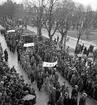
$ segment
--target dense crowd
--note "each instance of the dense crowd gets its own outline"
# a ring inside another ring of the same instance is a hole
[[[58,68],[62,75],[64,77],[68,80],[73,87],[76,85],[77,85],[80,87],[78,88],[80,92],[83,92],[83,90],[86,91],[87,94],[97,100],[97,68],[96,70],[97,65],[95,65],[90,61],[86,62],[88,61],[86,59],[82,60],[81,58],[76,59],[76,58],[71,59],[73,58],[68,58],[67,60],[63,58],[63,60],[61,62],[65,61],[64,65],[61,65],[64,67],[60,68],[62,67],[58,67]]]
[[[87,61],[87,59],[85,59],[83,60],[80,56],[79,58],[75,57],[71,58],[63,49],[61,45],[60,48],[60,50],[57,50],[57,42],[50,42],[49,40],[45,40],[47,39],[41,41],[37,40],[34,41],[35,45],[34,47],[29,48],[25,48],[23,47],[24,43],[22,38],[19,42],[19,43],[17,46],[18,60],[25,71],[28,75],[29,79],[31,79],[32,84],[35,79],[37,83],[37,87],[41,92],[41,88],[44,87],[49,97],[48,105],[62,105],[63,102],[64,104],[65,105],[77,105],[78,97],[78,92],[79,90],[82,94],[81,99],[80,97],[79,105],[86,105],[86,98],[87,94],[97,100],[97,75],[96,64],[94,64],[91,62]],[[61,86],[59,82],[58,81],[58,72],[56,71],[59,71],[65,79],[67,79],[73,87],[73,89],[71,93],[65,83]],[[55,66],[57,67],[49,68],[47,67],[43,68],[42,65],[43,61],[48,62],[55,62],[56,60],[58,61],[58,65]],[[84,49],[85,54],[87,54],[85,51]],[[15,41],[14,39],[11,40]],[[8,40],[8,39],[9,38],[5,39]],[[11,41],[10,39],[9,42]],[[11,47],[12,49],[12,46]]]
[[[6,32],[5,36],[5,40],[6,38],[7,45],[9,48],[11,52],[15,52],[16,47],[18,43],[19,35],[18,37],[17,33],[9,33],[7,34]]]
[[[7,50],[4,51],[4,55],[3,56],[3,51],[0,43],[0,105],[34,105],[36,102],[36,95],[35,90],[31,87],[32,86],[24,82],[23,76],[19,75],[16,71],[15,67],[9,68],[7,64],[7,60],[3,58],[7,58],[5,57],[8,56]],[[28,94],[35,96],[35,98],[31,101],[24,100],[24,97],[28,95],[30,95]]]
[[[85,91],[87,94],[96,100],[97,100],[97,68],[96,70],[97,64],[92,61],[91,61],[86,58],[78,57],[65,57],[65,55],[61,55],[60,59],[61,57],[60,62],[58,68],[59,72],[61,72],[62,76],[69,81],[72,86],[75,87],[73,86],[78,85],[78,90],[81,92]],[[92,48],[94,47],[91,48],[91,45],[90,47],[88,50],[90,49],[90,52],[92,52]],[[82,52],[82,50],[84,47],[85,46],[82,46],[83,48],[79,50]],[[85,55],[86,53],[83,52]]]
[[[49,96],[49,98],[48,105],[62,105],[63,102],[64,104],[65,105],[77,105],[78,101],[78,92],[80,85],[79,87],[76,85],[78,84],[73,81],[72,82],[74,87],[73,88],[72,93],[70,93],[70,91],[68,87],[65,82],[62,87],[58,81],[59,76],[57,71],[63,72],[62,74],[68,73],[67,72],[65,62],[65,61],[70,61],[67,59],[71,59],[68,54],[66,54],[64,50],[56,51],[57,47],[55,43],[51,43],[51,45],[49,41],[43,41],[39,43],[38,42],[34,42],[36,43],[34,47],[30,48],[23,48],[23,43],[20,41],[21,44],[18,47],[18,60],[24,69],[25,71],[28,75],[29,79],[31,79],[32,84],[35,79],[37,83],[37,87],[39,90],[40,91],[42,87],[44,87],[46,91]],[[50,68],[47,67],[43,68],[42,65],[42,61],[51,62],[56,62],[54,61],[58,60],[58,65],[56,67]],[[81,105],[85,105],[86,101],[86,96],[87,96],[84,90],[82,92],[82,97],[80,99],[79,104]],[[74,71],[73,73],[70,75],[73,75]],[[67,62],[69,63],[71,62]],[[69,69],[68,70],[69,72]]]

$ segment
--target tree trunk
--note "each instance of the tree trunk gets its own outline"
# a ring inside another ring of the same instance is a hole
[[[62,32],[61,37],[60,43],[63,44],[64,34]]]
[[[39,27],[37,27],[37,31],[38,37],[41,37],[42,35],[41,28]]]
[[[49,35],[50,41],[51,43],[52,41],[52,37],[53,39],[52,35]]]
[[[64,37],[64,49],[66,49],[66,34]]]
[[[80,40],[81,34],[79,32],[77,41],[76,46],[77,48],[77,44],[78,45]]]
[[[42,39],[42,35],[41,28],[38,27],[37,30],[38,37],[41,42]]]

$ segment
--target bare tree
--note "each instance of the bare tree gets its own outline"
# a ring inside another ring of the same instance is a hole
[[[45,11],[44,22],[45,27],[48,32],[48,37],[49,35],[50,41],[51,41],[54,35],[57,30],[58,26],[57,21],[55,21],[55,15],[54,17],[55,14],[56,4],[58,0],[49,0],[48,5]]]
[[[37,14],[36,19],[37,19],[36,23],[38,35],[41,37],[42,35],[41,31],[43,27],[44,22],[43,21],[44,9],[45,8],[44,4],[44,0],[40,0],[42,1],[39,0],[39,6],[40,7],[36,7],[36,12],[37,12],[36,16]]]
[[[91,8],[90,7],[90,6],[86,8],[86,11],[82,11],[81,15],[82,13],[83,15],[83,16],[80,21],[81,23],[78,27],[77,31],[78,33],[78,38],[76,46],[79,44],[79,41],[82,35],[87,35],[87,40],[88,38],[88,37],[91,33],[92,28],[93,16],[93,12]],[[79,13],[80,13],[80,12],[79,11]]]
[[[93,20],[94,22],[94,13],[90,5],[88,5],[86,9],[85,18],[84,27],[86,32],[85,33],[88,40],[89,38],[90,33],[91,35]]]
[[[37,33],[39,37],[42,37],[42,32],[41,32],[43,27],[44,21],[43,23],[43,18],[45,6],[45,0],[38,0],[37,3],[35,1],[27,3],[29,4],[28,9],[29,7],[29,13],[30,11],[32,22],[33,20],[34,25],[37,29]]]
[[[76,47],[78,45],[81,37],[84,33],[85,29],[83,26],[84,26],[85,20],[85,9],[83,5],[82,4],[78,4],[76,8],[75,15],[74,16],[76,20],[75,23],[76,21],[76,25],[77,29],[76,27],[77,31],[77,40]]]
[[[93,25],[92,23],[93,27],[93,30],[97,29],[97,9],[95,12],[94,10],[94,14]]]
[[[61,35],[61,38],[60,43],[63,44],[63,39],[64,41],[64,48],[66,45],[66,39],[67,33],[71,26],[72,20],[73,10],[74,12],[75,7],[74,3],[72,1],[68,0],[63,0],[60,5],[58,9],[59,12],[58,13],[59,17],[58,15],[59,19],[58,17],[58,30]]]

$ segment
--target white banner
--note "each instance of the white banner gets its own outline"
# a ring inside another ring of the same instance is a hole
[[[34,43],[26,43],[25,42],[24,47],[29,47],[34,46]]]
[[[16,31],[14,30],[8,30],[7,33],[14,33]]]
[[[58,62],[57,61],[55,62],[51,63],[53,62],[43,62],[43,67],[55,67],[53,66],[57,65]]]

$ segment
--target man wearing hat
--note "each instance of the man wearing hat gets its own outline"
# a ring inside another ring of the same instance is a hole
[[[77,97],[78,95],[78,86],[76,84],[72,91],[72,98],[73,96]]]
[[[66,91],[64,97],[63,101],[63,105],[70,105],[70,100],[68,91],[67,93]]]
[[[7,63],[8,59],[8,53],[6,48],[4,51],[5,62],[6,61]]]
[[[86,100],[87,94],[85,92],[81,94],[83,95],[81,96],[79,101],[79,105],[86,105]]]

